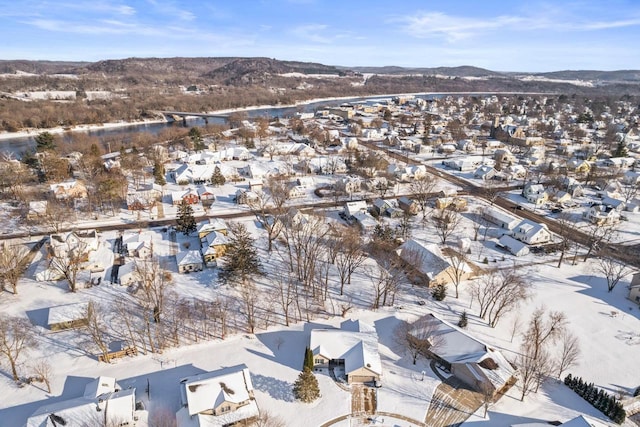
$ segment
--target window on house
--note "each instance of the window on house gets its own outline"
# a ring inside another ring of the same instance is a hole
[[[230,406],[223,406],[221,409],[221,411],[222,413],[230,411]]]
[[[320,364],[324,363],[324,360],[320,358],[316,358],[315,361],[316,364]]]

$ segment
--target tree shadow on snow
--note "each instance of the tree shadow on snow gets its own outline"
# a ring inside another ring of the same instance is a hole
[[[640,319],[640,312],[636,304],[626,298],[626,294],[628,293],[627,282],[623,280],[616,286],[612,292],[607,292],[607,283],[605,278],[591,275],[580,275],[578,276],[570,277],[569,280],[587,285],[577,292],[586,295],[600,301],[605,306],[618,309],[619,313],[613,313],[605,307],[601,308],[606,311],[610,311],[612,316],[628,314]]]
[[[293,384],[283,380],[252,373],[251,378],[253,385],[255,389],[268,394],[273,398],[277,400],[281,400],[287,402],[291,402],[295,401],[292,391]]]

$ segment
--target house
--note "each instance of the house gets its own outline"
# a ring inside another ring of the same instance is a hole
[[[372,205],[372,210],[377,216],[381,216],[386,214],[393,206],[392,205],[388,200],[384,200],[384,199],[379,198],[375,200],[374,201]]]
[[[57,331],[67,329],[83,327],[87,322],[88,302],[83,302],[51,307],[49,308],[47,324],[50,330]]]
[[[346,320],[342,322],[339,329],[312,329],[310,335],[310,348],[313,354],[314,370],[320,372],[325,372],[333,370],[336,376],[346,376],[348,384],[374,382],[379,381],[382,374],[382,366],[378,350],[378,336],[374,327],[361,321]]]
[[[424,280],[430,288],[438,284],[447,284],[451,282],[456,273],[455,269],[442,253],[436,244],[424,244],[413,239],[409,239],[399,247],[398,252],[400,258]],[[467,263],[463,262],[461,266],[462,270],[460,277],[461,280],[466,280],[472,275],[473,271]]]
[[[506,148],[501,148],[494,151],[494,159],[496,163],[501,163],[512,164],[516,163],[516,159],[514,155]]]
[[[135,400],[135,388],[123,389],[112,377],[99,377],[86,385],[84,395],[75,399],[58,401],[38,408],[27,420],[26,427],[82,426],[89,425],[134,426],[137,419]]]
[[[361,191],[362,185],[362,179],[358,177],[344,177],[340,179],[335,184],[337,188],[345,193],[350,194],[355,193]]]
[[[229,240],[225,234],[216,231],[212,231],[203,238],[201,240],[201,251],[205,264],[209,267],[214,266],[217,264],[216,260],[224,255],[228,244],[229,244]]]
[[[206,235],[214,231],[221,233],[226,236],[228,232],[228,228],[225,221],[220,218],[209,218],[209,221],[199,224],[197,230],[198,235],[199,239],[203,239]]]
[[[99,246],[99,240],[97,230],[84,230],[82,231],[73,231],[56,234],[51,234],[49,237],[49,248],[55,256],[66,256],[70,253],[74,253],[79,251],[85,254],[88,259],[88,252],[97,250]]]
[[[481,166],[477,168],[473,174],[474,178],[480,179],[485,181],[493,179],[497,172],[494,167],[486,165],[481,165]]]
[[[600,225],[610,224],[617,223],[620,219],[620,214],[614,207],[610,205],[600,204],[592,204],[583,214],[583,218],[584,218],[593,224]]]
[[[529,202],[536,205],[540,205],[546,203],[549,199],[549,194],[545,190],[543,184],[536,184],[528,183],[525,184],[522,192],[522,196],[526,198]]]
[[[505,234],[500,238],[496,244],[496,246],[502,248],[510,253],[515,256],[524,256],[528,254],[530,250],[528,246],[523,242],[517,240],[510,236]]]
[[[538,223],[525,219],[520,222],[512,231],[512,235],[515,239],[530,245],[541,244],[551,241],[552,236],[546,225]]]
[[[351,218],[358,212],[362,212],[367,213],[368,209],[366,201],[362,200],[356,201],[347,202],[344,207],[344,213],[347,218]]]
[[[31,221],[44,217],[47,213],[48,207],[48,200],[41,200],[39,201],[30,201],[28,206],[27,219]]]
[[[373,231],[378,224],[374,217],[367,212],[357,211],[359,212],[354,213],[353,217],[356,222],[363,232],[368,233]]]
[[[194,189],[190,188],[189,189],[172,192],[171,195],[172,205],[180,205],[184,202],[187,204],[197,204],[200,200],[198,193]]]
[[[209,200],[211,201],[215,201],[215,194],[213,188],[210,187],[205,185],[202,185],[198,186],[196,191],[198,196],[201,201]]]
[[[566,162],[567,170],[573,171],[577,174],[586,174],[590,171],[591,167],[591,163],[587,160],[575,158],[571,158]]]
[[[291,183],[293,184],[288,186],[288,193],[289,199],[303,198],[306,194],[305,192],[305,188],[294,183]]]
[[[252,420],[259,418],[259,410],[254,395],[254,390],[249,369],[243,364],[184,378],[180,382],[180,395],[181,409],[176,413],[177,427],[209,427],[239,425],[250,425]]]
[[[136,188],[132,187],[127,189],[126,201],[128,210],[147,210],[154,206],[157,201],[161,199],[163,193],[161,186],[154,183],[143,185]]]
[[[622,179],[622,180],[624,184],[637,187],[640,183],[640,172],[632,171],[626,171],[624,175]]]
[[[257,193],[256,192],[244,189],[238,189],[235,196],[235,200],[237,204],[247,204],[258,199],[259,197]]]
[[[128,233],[122,236],[122,244],[125,250],[126,255],[130,257],[134,257],[142,259],[146,259],[151,257],[153,251],[151,237],[149,234],[141,234],[136,232],[134,233]]]
[[[478,166],[479,162],[470,158],[464,158],[462,159],[455,159],[445,160],[441,163],[445,166],[451,169],[457,170],[461,172],[467,172],[472,171]]]
[[[466,210],[467,204],[466,199],[458,197],[444,197],[436,199],[435,204],[436,209],[441,209],[450,208],[458,212]]]
[[[420,205],[414,200],[410,199],[405,196],[403,196],[398,199],[398,207],[408,214],[412,215],[416,215],[420,210]]]
[[[87,189],[83,184],[76,180],[68,180],[60,183],[50,184],[50,192],[58,199],[72,199],[81,198],[83,199],[87,197]]]
[[[640,273],[635,273],[632,277],[632,279],[629,287],[629,291],[628,298],[632,301],[640,305]]]
[[[420,343],[424,341],[428,341],[430,349],[425,351],[427,356],[432,358],[458,379],[480,392],[488,391],[493,395],[504,391],[515,383],[515,369],[500,352],[450,323],[431,314],[427,314],[414,323],[409,333],[412,339]]]
[[[136,266],[136,262],[127,262],[119,266],[114,266],[112,270],[111,281],[112,283],[116,283],[125,286],[131,285],[135,283],[139,280],[139,275]]]
[[[202,271],[204,266],[202,256],[199,250],[188,250],[186,251],[181,251],[176,254],[176,259],[179,273],[188,273],[194,271]]]
[[[501,210],[497,208],[490,207],[490,208],[483,209],[482,214],[483,219],[496,225],[500,228],[508,230],[512,230],[520,221],[520,220],[506,212]]]

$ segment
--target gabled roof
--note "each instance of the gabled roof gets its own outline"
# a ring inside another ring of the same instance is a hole
[[[433,244],[424,244],[413,239],[409,239],[399,247],[400,255],[405,261],[409,262],[422,273],[426,275],[429,279],[433,279],[452,265],[449,262],[444,256],[437,245]]]
[[[321,355],[327,358],[334,359],[344,359],[345,363],[345,373],[348,374],[358,369],[365,368],[379,375],[382,373],[382,368],[380,358],[378,351],[378,336],[373,326],[365,326],[359,321],[354,321],[342,323],[343,329],[315,329],[311,331],[310,346],[314,355]]]
[[[202,258],[199,250],[190,250],[186,251],[181,251],[176,254],[176,260],[178,265],[202,264]]]
[[[88,302],[83,302],[79,303],[75,303],[57,306],[49,308],[48,319],[47,325],[51,325],[82,319],[85,318],[88,306]]]
[[[183,384],[182,393],[183,404],[187,404],[189,416],[214,409],[224,402],[240,403],[250,399],[250,393],[253,389],[249,371],[245,364],[239,365],[185,378],[180,381]]]

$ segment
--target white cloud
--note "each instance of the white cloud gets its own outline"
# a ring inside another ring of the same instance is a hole
[[[520,31],[545,30],[561,32],[574,31],[593,31],[627,27],[640,25],[640,18],[634,18],[614,20],[591,20],[554,14],[552,20],[550,15],[530,15],[526,16],[512,15],[504,15],[488,18],[472,17],[451,15],[440,12],[422,12],[413,15],[396,18],[390,21],[400,23],[403,31],[416,38],[442,38],[450,42],[455,42],[460,40],[467,39],[492,31]]]
[[[322,34],[322,33],[327,27],[327,25],[321,24],[309,24],[307,25],[303,25],[296,27],[291,30],[291,33],[301,39],[323,44],[330,43],[332,39],[329,37]]]

